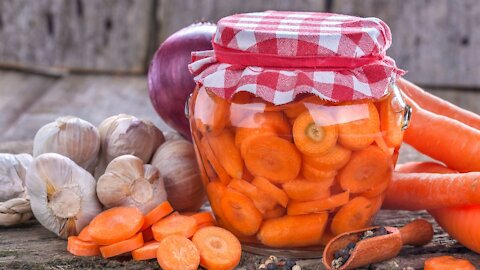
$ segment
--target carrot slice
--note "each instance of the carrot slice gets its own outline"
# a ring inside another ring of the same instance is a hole
[[[144,241],[150,241],[154,240],[153,232],[152,231],[151,227],[148,227],[148,228],[142,231],[142,234]]]
[[[221,208],[221,200],[224,195],[226,188],[222,183],[218,182],[210,182],[206,187],[206,191],[208,199],[209,199],[210,205],[214,214],[221,219],[223,219],[223,212]]]
[[[144,241],[141,233],[136,234],[136,235],[129,239],[125,240],[109,245],[100,247],[100,251],[102,255],[102,257],[107,258],[113,257],[116,256],[132,251],[141,247],[144,245]]]
[[[386,194],[382,194],[372,198],[368,198],[371,202],[372,203],[371,212],[371,217],[368,223],[369,224],[373,222],[376,215],[382,206],[382,204],[385,198]]]
[[[87,242],[94,242],[94,240],[90,235],[88,231],[88,224],[87,226],[83,228],[79,235],[77,236],[79,240]]]
[[[320,244],[324,246],[325,246],[335,237],[329,230],[325,230],[320,241]]]
[[[171,235],[161,241],[159,246],[157,250],[157,259],[162,269],[167,270],[197,270],[200,263],[200,254],[193,242],[186,238],[182,236],[176,235]]]
[[[371,198],[375,197],[385,192],[388,188],[390,184],[392,179],[391,172],[389,172],[385,177],[384,181],[381,182],[366,191],[361,193],[360,196]]]
[[[309,165],[315,168],[320,170],[331,171],[338,170],[347,164],[350,158],[351,154],[351,150],[350,150],[339,145],[335,145],[327,152],[323,154],[319,155],[310,156],[310,155],[303,155],[303,161]]]
[[[206,222],[208,223],[203,223],[197,226],[197,228],[198,230],[203,228],[205,227],[216,226],[216,223],[212,222]]]
[[[282,216],[285,215],[287,209],[279,205],[278,204],[275,208],[266,212],[265,213],[263,216],[264,219],[268,219],[277,218]]]
[[[389,181],[389,176],[391,175],[392,165],[390,158],[381,150],[375,146],[370,146],[362,150],[354,153],[353,153],[349,162],[340,172],[337,178],[344,190],[348,190],[352,193],[360,193],[368,190],[375,186],[380,184],[385,181]]]
[[[266,246],[279,248],[282,247],[301,247],[315,245],[320,243],[324,231],[328,216],[326,213],[320,213],[318,214],[314,214],[295,216],[286,216],[278,218],[265,220],[257,236],[260,241]]]
[[[235,144],[234,134],[229,130],[224,130],[219,134],[214,136],[206,135],[207,140],[215,156],[219,162],[228,174],[233,178],[242,178],[244,165],[239,151]]]
[[[241,151],[242,157],[244,158],[247,169],[255,176],[260,176],[265,177],[276,183],[282,184],[297,177],[299,173],[301,165],[301,156],[300,154],[293,144],[286,140],[278,137],[266,135],[249,136],[242,144]]]
[[[372,202],[366,198],[360,196],[354,198],[349,202],[342,207],[336,214],[332,220],[331,227],[331,231],[336,235],[349,231],[361,229],[367,227],[372,215]]]
[[[215,223],[215,220],[211,212],[207,211],[202,212],[194,213],[195,214],[191,215],[195,220],[198,226],[204,223]]]
[[[157,255],[157,250],[160,244],[160,242],[156,241],[152,241],[145,243],[144,246],[143,246],[131,252],[133,260],[139,261],[144,260],[155,259]]]
[[[327,170],[317,169],[316,167],[312,166],[309,164],[304,162],[302,166],[302,173],[306,180],[313,181],[321,181],[319,182],[329,181],[334,178],[337,174],[337,171],[333,170]]]
[[[192,239],[193,242],[199,251],[200,255],[200,265],[207,269],[228,270],[234,269],[239,264],[242,250],[240,242],[231,232],[219,227],[208,227],[198,230],[195,234]]]
[[[88,227],[88,232],[93,240],[100,245],[110,245],[130,238],[139,232],[143,225],[144,219],[142,212],[134,207],[115,207],[104,211],[93,218]]]
[[[295,102],[293,103],[284,105],[285,109],[284,112],[287,117],[291,119],[295,119],[296,118],[307,110],[307,109],[303,102]]]
[[[338,140],[341,145],[353,150],[358,150],[364,148],[373,143],[375,137],[380,131],[380,120],[378,112],[374,104],[369,102],[370,103],[348,105],[344,105],[346,115],[342,115],[336,118],[340,122],[339,127],[339,136]],[[360,119],[357,117],[363,117]],[[352,121],[351,119],[356,119]]]
[[[325,199],[330,196],[330,187],[333,183],[333,178],[325,181],[309,181],[302,179],[296,179],[283,184],[283,189],[290,199],[298,201],[310,201],[314,200]]]
[[[229,108],[229,102],[219,97],[214,94],[209,93],[204,89],[200,89],[196,98],[194,110],[194,115],[197,128],[204,134],[208,133],[217,134],[223,130],[228,120]]]
[[[254,185],[261,190],[263,190],[268,196],[272,197],[275,201],[281,205],[281,206],[286,207],[288,203],[288,195],[281,189],[272,183],[267,179],[263,177],[256,177],[252,182],[253,186]]]
[[[267,126],[261,126],[263,127],[253,128],[245,128],[239,127],[236,129],[235,138],[235,144],[240,150],[242,144],[245,139],[251,136],[262,135],[270,135],[275,136],[276,134],[274,130],[271,127]]]
[[[217,158],[217,157],[214,153],[206,137],[203,137],[201,141],[201,148],[205,154],[206,157],[211,166],[212,166],[220,181],[225,184],[225,185],[229,183],[230,179],[229,175]]]
[[[262,190],[258,188],[254,185],[246,181],[238,179],[233,179],[227,186],[241,193],[251,199],[258,210],[263,214],[267,211],[272,209],[276,206],[276,201]]]
[[[141,230],[143,231],[152,225],[168,215],[174,211],[173,207],[172,207],[168,201],[164,201],[145,215],[144,219],[144,223]]]
[[[288,215],[300,215],[312,213],[316,213],[325,211],[333,209],[343,205],[347,204],[349,200],[349,192],[347,191],[342,193],[336,194],[325,199],[317,200],[313,201],[301,202],[293,201],[288,204],[287,211]]]
[[[297,117],[294,123],[292,132],[294,137],[294,141],[297,147],[302,153],[310,155],[322,154],[327,152],[336,144],[338,136],[337,126],[333,124],[334,122],[326,113],[319,110],[312,110],[303,113]]]
[[[76,256],[95,256],[100,255],[100,253],[99,246],[95,243],[87,241],[83,241],[78,238],[79,237],[73,236],[69,236],[71,237],[68,237],[67,247],[67,251]]]
[[[381,102],[380,107],[380,120],[381,118],[380,126],[381,130],[384,135],[385,142],[389,145],[395,147],[399,147],[403,140],[403,132],[401,128],[402,124],[402,120],[403,114],[401,109],[401,112],[396,112],[394,109],[394,104],[391,102],[395,102],[395,95],[391,94],[388,98]]]
[[[152,225],[152,230],[154,237],[155,241],[161,241],[167,237],[171,235],[180,235],[189,238],[194,234],[197,229],[197,224],[195,218],[189,216],[177,215],[172,215],[167,217]]]
[[[241,233],[248,236],[255,234],[258,230],[261,224],[262,220],[262,214],[257,209],[252,201],[247,197],[241,193],[229,188],[226,191],[221,201],[222,214],[227,222],[232,225],[233,228],[237,230]]]
[[[436,257],[430,258],[425,261],[424,270],[476,270],[475,266],[468,260],[454,257],[452,256],[438,256],[440,257]]]

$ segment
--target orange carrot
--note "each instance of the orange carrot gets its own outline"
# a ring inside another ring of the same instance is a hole
[[[144,223],[141,230],[145,230],[152,225],[168,215],[174,211],[174,210],[168,201],[164,201],[164,202],[160,204],[145,215],[144,219]]]
[[[346,204],[337,212],[332,220],[331,227],[331,231],[336,235],[338,235],[345,232],[364,228],[368,226],[372,216],[372,202],[368,199],[360,196],[354,198]]]
[[[297,201],[310,201],[314,200],[325,199],[330,196],[330,187],[333,183],[333,177],[331,180],[321,181],[309,181],[302,179],[296,179],[283,184],[283,189],[290,199]]]
[[[292,132],[294,137],[294,141],[298,149],[303,153],[309,155],[314,155],[326,153],[336,144],[338,136],[338,130],[332,119],[324,112],[319,110],[317,111],[306,111],[297,117],[294,123]]]
[[[241,146],[245,139],[251,136],[262,135],[269,135],[276,136],[277,134],[271,127],[267,126],[261,126],[263,127],[253,128],[245,128],[239,127],[236,129],[235,136],[235,145],[241,150]]]
[[[316,213],[325,211],[333,209],[343,205],[347,204],[349,200],[349,192],[345,190],[345,192],[331,196],[325,199],[315,200],[316,201],[299,202],[293,201],[288,204],[287,211],[288,215],[302,215],[312,213]]]
[[[241,245],[238,239],[231,232],[219,227],[209,227],[198,230],[195,234],[192,239],[200,254],[200,265],[207,269],[228,270],[234,269],[239,264],[241,256]]]
[[[404,79],[397,80],[397,84],[402,91],[404,93],[422,108],[436,114],[442,115],[456,120],[461,122],[476,129],[480,129],[480,115],[474,113],[459,107],[451,103],[425,91],[416,85]]]
[[[436,257],[430,258],[425,261],[424,270],[476,270],[476,267],[469,261],[465,259],[458,258],[450,256],[438,256],[440,257]]]
[[[313,214],[294,216],[285,216],[278,218],[265,220],[257,236],[262,243],[270,247],[289,247],[287,248],[309,246],[319,244],[321,240],[324,231],[328,216],[326,213],[319,213],[317,214]]]
[[[406,162],[408,163],[401,164],[397,164],[395,168],[396,173],[397,172],[404,173],[453,173],[457,172],[453,170],[448,168],[443,165],[436,162]]]
[[[211,212],[209,211],[205,211],[203,212],[199,212],[192,215],[191,215],[196,221],[197,225],[200,225],[206,223],[215,223],[215,220]]]
[[[156,241],[151,241],[146,243],[141,247],[131,252],[132,256],[133,259],[139,261],[144,260],[155,259],[157,256],[157,250],[160,244],[160,242]]]
[[[144,245],[144,241],[141,233],[139,233],[132,237],[132,238],[115,243],[110,245],[102,246],[100,247],[100,251],[101,253],[104,258],[108,258],[120,255],[125,253],[130,252],[143,246]]]
[[[206,137],[202,137],[200,144],[201,151],[203,151],[207,159],[202,161],[205,162],[209,162],[211,166],[214,170],[220,181],[225,185],[229,183],[230,179],[230,177],[226,170],[223,167],[214,153]]]
[[[88,232],[95,243],[102,245],[110,245],[130,238],[136,235],[142,227],[144,222],[144,218],[141,211],[134,207],[116,207],[104,211],[96,216],[90,223],[88,227]]]
[[[96,243],[85,241],[80,240],[78,237],[74,236],[69,236],[68,239],[67,247],[67,251],[76,256],[95,256],[100,255],[100,252],[99,247]]]
[[[380,118],[377,109],[373,103],[369,102],[370,103],[347,105],[340,107],[345,110],[344,115],[337,116],[337,121],[339,121],[339,136],[338,140],[341,145],[353,150],[358,150],[366,147],[372,143],[377,135],[380,131]]]
[[[272,183],[267,179],[263,177],[256,177],[252,182],[253,186],[254,185],[261,190],[263,190],[267,195],[267,196],[272,198],[279,204],[284,207],[286,207],[288,203],[288,197],[286,193],[281,189]]]
[[[94,242],[94,241],[93,237],[92,239],[88,231],[88,226],[87,226],[83,228],[81,232],[80,232],[78,236],[78,240],[79,240],[87,242]]]
[[[381,120],[380,125],[382,133],[383,133],[385,142],[390,146],[395,147],[399,147],[403,140],[402,122],[403,112],[399,112],[395,111],[394,106],[392,102],[396,95],[390,94],[390,96],[385,100],[381,102],[380,107],[380,118]]]
[[[194,110],[194,116],[197,128],[204,134],[208,133],[217,134],[222,131],[226,124],[228,120],[229,108],[229,102],[219,97],[214,94],[210,93],[205,90],[199,90],[196,98]]]
[[[283,207],[279,205],[277,205],[274,209],[267,211],[263,216],[264,219],[268,219],[281,217],[281,216],[285,215],[286,211],[287,210]]]
[[[326,170],[318,169],[315,167],[306,162],[305,161],[302,165],[302,173],[306,180],[313,181],[319,181],[321,182],[330,181],[335,178],[336,174],[337,176],[337,171],[333,170]]]
[[[152,233],[151,227],[148,227],[148,228],[142,231],[142,234],[144,241],[150,241],[154,240],[153,231]]]
[[[303,161],[313,167],[320,170],[332,171],[340,169],[347,164],[349,160],[351,155],[351,151],[339,145],[334,145],[327,153],[320,155],[316,155],[312,156],[306,155],[303,156]]]
[[[154,237],[156,241],[161,241],[167,237],[171,235],[180,235],[189,238],[194,234],[197,229],[197,225],[196,221],[193,217],[180,215],[171,215],[163,219],[152,225],[152,230]]]
[[[227,222],[234,228],[244,235],[248,236],[255,234],[258,230],[261,224],[263,215],[257,209],[253,203],[249,198],[242,194],[232,189],[228,188],[225,192],[224,196],[221,200],[221,206],[222,214]]]
[[[276,206],[276,201],[264,191],[258,188],[254,185],[246,181],[238,179],[234,179],[229,183],[228,187],[233,189],[241,193],[251,199],[255,205],[258,210],[263,214],[267,211],[272,209]]]
[[[233,178],[242,178],[244,165],[240,152],[236,146],[234,136],[232,132],[228,130],[224,130],[217,135],[212,136],[210,135],[206,135],[207,140],[214,154],[222,166],[229,175]]]
[[[205,227],[216,226],[216,223],[212,222],[205,222],[207,223],[203,223],[197,226],[197,228],[198,230],[203,228]]]
[[[206,192],[212,209],[214,214],[221,219],[223,219],[223,213],[221,207],[221,200],[223,197],[226,190],[226,188],[222,183],[218,182],[210,182],[206,187]]]
[[[161,241],[157,251],[157,259],[162,269],[167,270],[197,270],[200,263],[200,255],[198,250],[191,240],[179,235],[171,235]]]

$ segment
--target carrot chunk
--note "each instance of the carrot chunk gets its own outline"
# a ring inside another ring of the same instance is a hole
[[[198,230],[203,228],[205,227],[216,226],[216,223],[212,222],[205,222],[207,223],[203,223],[197,226],[197,228]]]
[[[375,138],[380,131],[380,118],[377,109],[373,103],[369,102],[370,103],[361,104],[345,105],[339,108],[345,108],[345,115],[339,115],[336,119],[340,122],[339,127],[339,136],[338,140],[341,145],[353,150],[358,150],[366,147],[374,142]]]
[[[268,219],[281,217],[281,216],[285,215],[287,209],[279,205],[278,204],[275,208],[266,212],[265,213],[263,216],[264,219]]]
[[[200,263],[200,255],[198,250],[191,240],[179,235],[171,235],[161,241],[159,246],[157,250],[157,260],[163,270],[197,270]]]
[[[221,208],[221,199],[222,199],[224,195],[226,190],[226,186],[219,182],[210,182],[206,187],[206,192],[212,209],[214,214],[221,219],[223,219],[223,212]]]
[[[276,206],[276,201],[264,191],[258,188],[254,185],[246,181],[238,179],[233,179],[227,186],[241,193],[251,199],[255,205],[258,210],[263,214],[267,211],[272,209]]]
[[[200,255],[200,264],[207,269],[228,270],[234,269],[239,264],[241,256],[241,245],[238,239],[231,232],[219,227],[209,227],[198,230],[195,234],[192,239],[193,242],[199,251]]]
[[[206,211],[202,212],[194,213],[195,214],[191,215],[196,221],[197,225],[200,225],[206,223],[215,223],[215,219],[210,211]]]
[[[301,247],[315,245],[320,243],[326,224],[328,215],[325,213],[321,213],[317,214],[313,214],[297,216],[287,216],[265,220],[257,236],[260,241],[265,245],[271,247],[289,247],[287,248],[296,247]]]
[[[302,179],[296,179],[283,184],[283,189],[290,199],[298,201],[310,201],[328,198],[330,195],[330,187],[333,183],[333,178],[323,181],[309,181]]]
[[[336,194],[327,198],[313,201],[301,202],[293,201],[288,204],[287,211],[288,215],[300,215],[312,213],[316,213],[334,209],[340,206],[347,204],[349,199],[349,192],[347,191],[342,193]]]
[[[242,178],[243,172],[243,161],[239,151],[235,144],[234,136],[232,132],[228,130],[224,130],[217,135],[206,135],[207,140],[215,156],[221,165],[231,178]]]
[[[225,100],[219,97],[214,94],[209,93],[205,90],[200,90],[197,95],[195,104],[194,111],[195,122],[198,129],[204,134],[208,133],[217,134],[223,130],[227,122],[230,108],[229,103]]]
[[[337,173],[337,171],[333,170],[326,170],[318,169],[315,167],[305,162],[304,162],[302,166],[302,173],[306,180],[313,181],[321,181],[319,182],[329,181],[335,177]]]
[[[351,150],[350,150],[339,145],[335,145],[327,152],[323,154],[319,155],[309,156],[311,155],[303,155],[303,162],[317,169],[327,171],[333,171],[338,170],[345,166],[348,162],[350,158],[351,154]]]
[[[272,198],[278,203],[282,206],[285,207],[287,206],[289,200],[287,194],[281,189],[272,183],[267,179],[263,177],[256,177],[252,182],[253,186],[254,185],[261,190],[263,190],[267,195],[268,196]]]
[[[145,220],[141,211],[134,207],[116,207],[106,210],[99,214],[93,219],[88,227],[88,232],[93,240],[100,245],[110,245],[133,237],[142,227]]]
[[[152,225],[152,230],[155,240],[160,241],[167,237],[171,235],[180,235],[189,238],[194,234],[197,229],[197,225],[196,221],[193,217],[180,215],[171,215],[163,219]]]
[[[157,250],[160,244],[160,242],[156,241],[151,241],[146,243],[141,247],[132,251],[131,253],[134,260],[139,261],[144,260],[155,259],[157,255]]]
[[[458,258],[451,256],[438,256],[440,257],[436,257],[430,258],[425,261],[424,270],[476,270],[475,266],[469,261],[465,259]]]
[[[241,233],[248,236],[255,234],[258,230],[261,224],[262,220],[262,214],[257,209],[253,203],[249,198],[242,194],[230,188],[226,190],[226,191],[221,201],[222,214],[227,222],[232,225],[233,228],[237,230]]]
[[[354,198],[349,202],[342,207],[336,214],[332,220],[331,227],[331,231],[336,235],[349,231],[361,229],[367,227],[368,223],[371,219],[372,211],[372,202],[366,198],[360,196]]]
[[[236,129],[235,138],[235,144],[240,150],[242,144],[245,140],[247,138],[251,136],[264,135],[269,135],[276,136],[277,134],[271,127],[267,126],[261,126],[263,127],[253,128],[247,128],[239,127]]]
[[[144,241],[141,233],[136,234],[136,235],[129,239],[125,240],[109,245],[100,247],[100,251],[101,253],[104,258],[108,258],[116,256],[132,251],[141,247],[144,245]]]
[[[94,242],[94,240],[90,235],[88,231],[88,226],[87,226],[85,227],[84,227],[77,237],[78,237],[79,240],[87,242]]]
[[[297,147],[302,153],[310,155],[322,154],[327,152],[336,144],[338,136],[337,126],[333,124],[334,122],[326,113],[319,110],[311,110],[303,113],[296,118],[293,127],[293,131],[294,141]]]
[[[69,236],[71,237],[68,237],[67,247],[67,251],[76,256],[95,256],[100,255],[100,253],[99,246],[95,243],[87,241],[80,240],[78,237],[74,236]]]
[[[168,215],[174,211],[174,210],[168,201],[164,201],[164,202],[160,204],[145,215],[144,219],[144,223],[141,230],[145,230],[152,225]]]
[[[203,151],[207,160],[204,160],[204,163],[208,161],[218,177],[219,180],[226,185],[230,182],[230,177],[226,170],[223,167],[217,158],[212,149],[206,137],[201,138],[200,146],[202,152]]]

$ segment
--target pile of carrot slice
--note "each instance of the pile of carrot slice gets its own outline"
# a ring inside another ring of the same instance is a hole
[[[208,269],[230,270],[235,268],[239,264],[241,253],[240,241],[230,232],[222,228],[215,226],[216,222],[211,212],[177,213],[166,200],[144,216],[137,208],[129,207],[117,207],[106,210],[98,215],[76,236],[72,236],[68,238],[67,250],[75,256],[95,256],[100,255],[106,258],[130,254],[134,260],[142,260],[157,259],[161,267],[166,270],[187,269],[198,269],[199,264]]]

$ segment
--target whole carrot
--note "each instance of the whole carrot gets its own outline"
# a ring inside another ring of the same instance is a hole
[[[457,172],[451,169],[450,169],[443,165],[439,163],[430,161],[425,161],[427,162],[409,162],[401,164],[397,164],[395,168],[395,172],[408,173],[455,173]]]

